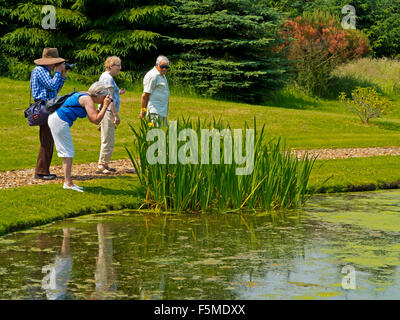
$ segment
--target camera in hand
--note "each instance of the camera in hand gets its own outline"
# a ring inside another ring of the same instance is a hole
[[[65,63],[65,66],[66,70],[73,70],[71,69],[75,68],[76,65],[71,63]]]

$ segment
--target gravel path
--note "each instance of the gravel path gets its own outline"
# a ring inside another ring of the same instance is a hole
[[[0,189],[13,188],[21,186],[54,183],[63,183],[63,172],[61,166],[52,166],[49,171],[57,175],[57,179],[49,181],[44,181],[40,179],[34,179],[34,169],[13,170],[13,171],[0,172]],[[308,154],[318,154],[318,159],[341,159],[355,157],[368,157],[375,156],[400,155],[400,147],[384,147],[380,148],[355,148],[333,149],[315,149],[307,150]],[[78,181],[84,181],[94,179],[105,179],[111,176],[134,174],[134,170],[130,160],[126,159],[127,160],[118,160],[110,162],[110,167],[116,168],[118,172],[107,175],[94,173],[97,169],[97,163],[81,164],[73,164],[72,170],[73,180]],[[299,156],[303,155],[305,150],[294,150]]]
[[[388,155],[400,155],[400,147],[379,147],[377,148],[354,148],[332,149],[314,149],[306,150],[310,154],[318,154],[318,160],[331,159],[341,159],[357,157],[387,156]],[[296,150],[296,151],[300,156],[304,154],[305,150]]]
[[[63,171],[62,166],[50,166],[50,172],[57,175],[57,179],[46,181],[39,179],[34,179],[34,168],[1,172],[0,173],[0,189],[13,188],[26,185],[33,185],[55,183],[63,183]],[[118,160],[110,162],[109,167],[116,168],[118,172],[110,174],[96,174],[97,167],[97,163],[81,164],[72,164],[72,177],[75,182],[96,179],[104,179],[111,176],[131,174],[135,172],[130,160],[126,160]]]

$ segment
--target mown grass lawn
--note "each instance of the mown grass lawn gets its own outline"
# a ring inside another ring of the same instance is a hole
[[[353,191],[372,190],[388,188],[396,188],[400,186],[400,156],[377,156],[375,157],[339,159],[323,160],[316,161],[315,165],[311,174],[308,189],[314,192],[344,192]]]
[[[232,128],[242,128],[245,121],[251,124],[256,116],[258,126],[265,124],[267,137],[281,136],[286,139],[288,145],[294,148],[325,148],[395,146],[400,144],[400,101],[395,101],[395,110],[391,115],[381,119],[375,120],[369,125],[364,125],[353,115],[347,112],[344,107],[337,102],[304,97],[298,94],[285,101],[285,108],[270,106],[253,105],[191,97],[171,96],[169,120],[173,120],[182,116],[186,117],[206,119],[219,118],[228,121]],[[0,148],[2,152],[0,159],[0,171],[35,167],[39,146],[38,127],[29,127],[23,113],[29,102],[29,81],[17,81],[0,78],[0,103],[2,110],[0,114]],[[120,115],[121,123],[116,132],[116,143],[113,159],[128,158],[124,146],[131,147],[132,137],[128,124],[130,122],[135,126],[139,124],[138,116],[141,92],[128,92],[122,98]],[[96,127],[86,119],[78,119],[71,128],[76,154],[74,163],[96,162],[98,160],[100,144],[100,134]],[[75,89],[80,90],[87,90],[84,85],[67,83],[61,91],[62,95]],[[52,164],[61,164],[55,153]],[[301,99],[303,104],[300,110],[298,104]]]
[[[170,103],[170,121],[182,116],[203,119],[222,118],[230,123],[231,128],[243,128],[244,120],[252,124],[255,116],[258,126],[265,124],[268,138],[280,136],[286,139],[288,145],[294,148],[306,148],[380,147],[400,145],[400,99],[395,96],[393,113],[382,119],[373,120],[370,125],[364,125],[336,101],[311,98],[298,92],[286,93],[266,105],[253,105],[192,97],[172,95]],[[42,224],[72,216],[115,209],[130,208],[138,208],[143,201],[143,193],[136,176],[120,176],[115,178],[87,181],[81,184],[86,188],[84,193],[63,190],[61,184],[40,185],[0,190],[0,235],[11,231]],[[14,170],[34,167],[39,146],[37,127],[29,127],[23,114],[29,100],[29,82],[0,78],[0,104],[2,109],[0,113],[0,171]],[[400,157],[394,156],[357,158],[335,160],[318,160],[310,177],[309,191],[340,192],[358,189],[372,189],[397,186],[400,180]],[[137,117],[140,106],[141,91],[129,91],[122,96],[121,115],[122,122],[116,133],[116,144],[113,159],[128,158],[124,146],[131,147],[133,137],[128,126],[129,122],[136,126],[139,122]],[[100,139],[100,134],[96,126],[85,119],[80,119],[71,127],[76,151],[75,163],[97,162],[98,158]],[[67,83],[60,94],[64,94],[74,90],[87,90],[84,85]],[[55,153],[52,165],[62,164]]]

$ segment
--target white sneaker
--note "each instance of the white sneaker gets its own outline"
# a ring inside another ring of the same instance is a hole
[[[78,186],[74,184],[75,185],[71,187],[67,185],[64,182],[63,189],[65,189],[72,190],[80,192],[84,192],[82,187],[78,187]]]

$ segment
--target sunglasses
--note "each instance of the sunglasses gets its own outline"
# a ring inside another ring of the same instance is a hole
[[[168,69],[171,67],[168,65],[160,65],[159,63],[159,67],[161,68],[165,68]]]

